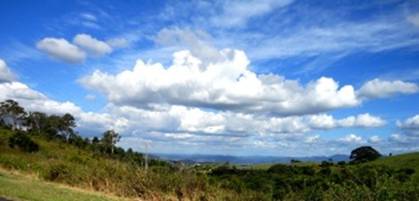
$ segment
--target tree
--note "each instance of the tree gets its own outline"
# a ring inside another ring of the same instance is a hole
[[[47,119],[47,115],[45,113],[39,112],[29,112],[29,114],[26,119],[26,123],[29,128],[33,131],[36,131],[37,133],[41,133],[41,129],[42,131],[45,127],[45,124]]]
[[[77,136],[77,133],[73,132],[75,131],[72,129],[76,127],[75,119],[72,115],[67,113],[68,114],[62,115],[64,116],[53,115],[47,116],[45,121],[42,121],[41,130],[48,134],[48,137],[53,138],[59,138],[64,140],[68,142],[70,138]]]
[[[92,142],[92,144],[97,144],[101,141],[97,138],[99,137],[94,136],[96,137],[93,137]]]
[[[59,127],[58,127],[60,132],[64,137],[67,141],[68,141],[70,137],[76,135],[72,129],[76,127],[75,118],[70,114],[66,113],[66,114],[62,116],[60,122]]]
[[[104,131],[101,141],[104,145],[111,148],[111,154],[115,153],[114,152],[114,148],[117,142],[119,142],[120,138],[119,134],[113,130],[109,130],[105,132]]]
[[[380,157],[381,155],[380,153],[370,146],[364,146],[357,148],[352,151],[350,157],[351,163],[358,163],[370,161],[374,160]]]
[[[0,103],[0,117],[3,121],[6,119],[10,119],[11,121],[13,131],[17,129],[18,121],[22,121],[26,115],[26,113],[23,107],[19,106],[18,102],[10,99]]]

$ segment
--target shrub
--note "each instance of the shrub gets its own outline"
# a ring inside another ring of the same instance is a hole
[[[71,172],[67,166],[63,164],[52,164],[54,165],[50,165],[46,170],[43,175],[43,178],[49,181],[55,181],[66,178],[67,176],[71,174]]]
[[[9,138],[9,145],[12,149],[13,148],[17,147],[26,152],[36,152],[39,150],[39,146],[29,137],[24,133],[19,131],[17,132]]]

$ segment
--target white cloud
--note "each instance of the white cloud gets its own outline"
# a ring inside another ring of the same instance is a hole
[[[309,117],[309,123],[312,127],[320,129],[328,129],[335,128],[337,127],[337,123],[333,116],[325,114],[321,114],[317,115],[314,115]]]
[[[49,99],[43,94],[30,88],[26,85],[20,82],[13,81],[15,82],[1,83],[0,86],[0,100],[13,99],[17,101],[23,105],[30,110],[40,111],[52,114],[63,114],[67,112],[72,113],[78,113],[82,110],[71,102],[59,102],[53,101]]]
[[[117,116],[113,116],[107,113],[99,113],[85,112],[74,103],[67,101],[62,102],[53,100],[41,93],[20,82],[14,81],[12,82],[0,83],[0,101],[8,99],[12,99],[16,101],[28,111],[37,111],[44,112],[48,114],[56,114],[61,115],[67,113],[74,115],[77,119],[78,129],[89,132],[82,134],[97,134],[111,128],[116,129],[119,131],[124,131],[126,120]]]
[[[87,34],[77,34],[74,38],[73,40],[74,44],[78,45],[80,47],[85,50],[89,53],[95,56],[100,56],[111,53],[112,52],[112,48],[105,42],[99,40]]]
[[[397,120],[397,125],[399,128],[406,129],[419,129],[419,115],[415,115],[415,116],[409,118],[402,122],[398,121]]]
[[[398,94],[411,94],[419,92],[419,88],[417,84],[408,82],[404,82],[399,80],[393,81],[389,81],[377,79],[375,79],[365,83],[357,92],[358,96],[362,98],[383,98],[392,96]]]
[[[357,127],[379,127],[385,125],[385,120],[384,120],[379,117],[373,116],[367,113],[363,114],[361,114],[356,116],[352,116],[339,120],[338,119],[338,124],[343,127],[348,127],[352,126]]]
[[[323,129],[341,128],[346,127],[361,127],[365,128],[372,127],[379,127],[385,125],[386,122],[382,118],[365,113],[366,114],[360,114],[356,116],[349,116],[342,119],[336,119],[332,116],[327,114],[323,114],[313,115],[308,116],[308,123],[312,128]]]
[[[4,60],[0,59],[0,83],[5,82],[9,82],[15,80],[15,76],[16,77],[9,68]]]
[[[347,135],[339,139],[338,141],[346,143],[355,144],[357,144],[364,143],[364,142],[363,138],[354,134],[350,134],[348,135]]]
[[[274,117],[228,112],[205,111],[198,108],[191,108],[183,106],[166,106],[156,107],[152,110],[139,108],[128,106],[119,106],[110,104],[100,113],[86,112],[73,103],[69,102],[59,102],[50,99],[43,94],[30,88],[25,84],[18,82],[0,83],[0,100],[13,99],[17,101],[26,108],[31,111],[40,111],[52,114],[58,114],[71,113],[76,117],[79,130],[86,135],[98,134],[105,130],[113,128],[120,132],[125,136],[135,135],[135,133],[142,133],[146,135],[151,132],[173,133],[170,135],[176,135],[176,133],[183,133],[195,136],[209,135],[213,136],[238,137],[263,136],[277,134],[288,136],[297,135],[321,128],[321,126],[314,126],[310,120],[313,115],[307,116]],[[344,125],[350,127],[357,125]],[[316,142],[313,138],[312,143]],[[335,121],[340,121],[335,119],[331,117]]]
[[[50,56],[57,59],[62,60],[69,63],[82,63],[86,57],[86,56],[85,52],[80,49],[76,46],[70,43],[66,40],[62,38],[53,38],[47,37],[38,42],[36,45],[38,49],[46,53]]]
[[[43,94],[30,88],[25,84],[17,82],[0,83],[0,100],[9,99],[14,99],[30,111],[41,111],[51,114],[57,114],[72,113],[76,118],[79,132],[85,136],[98,135],[108,129],[114,129],[121,133],[125,138],[132,138],[150,140],[154,143],[159,143],[163,146],[167,146],[167,143],[192,146],[196,147],[203,146],[210,146],[214,148],[228,147],[240,149],[244,147],[253,148],[264,148],[269,149],[277,147],[291,147],[301,143],[312,144],[320,142],[320,135],[305,136],[305,134],[318,129],[327,129],[315,124],[311,120],[314,115],[279,117],[251,114],[246,114],[227,111],[207,111],[203,109],[193,107],[161,105],[156,105],[152,108],[140,108],[129,106],[120,106],[109,103],[100,113],[84,111],[72,102],[62,102],[51,100]],[[357,137],[349,136],[343,141],[354,142],[360,141]],[[341,120],[331,117],[335,129]],[[354,127],[356,123],[351,124],[345,124],[345,127]],[[327,127],[328,130],[334,127]],[[132,143],[126,146],[133,146]]]
[[[309,144],[318,142],[320,140],[320,136],[318,135],[313,135],[315,136],[310,136],[306,137],[305,142],[305,143],[309,143]]]
[[[36,44],[37,48],[52,57],[69,63],[81,63],[85,60],[88,55],[96,57],[111,53],[112,51],[112,47],[104,41],[101,41],[89,35],[85,34],[77,34],[73,40],[73,44],[62,38],[56,38],[48,37],[43,39]]]
[[[132,70],[126,70],[116,75],[112,75],[97,70],[92,74],[81,79],[81,83],[87,87],[103,92],[112,103],[142,107],[150,107],[157,104],[179,105],[210,108],[218,110],[226,110],[246,112],[271,113],[279,115],[308,114],[322,112],[338,108],[355,106],[359,104],[352,86],[348,85],[340,87],[338,83],[330,78],[322,77],[303,86],[296,80],[287,80],[281,76],[270,74],[256,74],[248,69],[249,61],[243,51],[225,49],[219,52],[221,56],[219,62],[203,65],[201,60],[191,55],[190,51],[180,51],[175,53],[172,65],[166,68],[158,63],[152,64],[137,60],[136,64]]]

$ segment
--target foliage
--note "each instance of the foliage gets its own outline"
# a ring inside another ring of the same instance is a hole
[[[23,107],[19,106],[19,105],[16,101],[12,100],[7,100],[3,102],[0,102],[0,119],[2,120],[2,124],[5,124],[5,122],[8,118],[9,119],[11,120],[12,128],[13,130],[17,129],[18,125],[18,121],[23,119],[26,114]]]
[[[9,138],[9,146],[12,148],[16,147],[26,152],[35,152],[39,150],[39,146],[35,142],[31,140],[32,139],[25,134],[26,133],[20,132],[16,132],[14,135]]]
[[[363,146],[358,148],[357,148],[352,151],[350,157],[352,163],[359,163],[363,162],[372,161],[380,157],[381,155],[380,153],[373,148],[369,146]]]
[[[120,135],[116,132],[113,130],[108,130],[103,133],[103,137],[102,137],[101,141],[105,146],[110,148],[111,150],[111,154],[115,153],[114,152],[114,147],[116,144],[120,139]]]

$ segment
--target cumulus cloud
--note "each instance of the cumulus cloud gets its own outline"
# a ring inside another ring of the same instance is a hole
[[[338,121],[338,123],[339,125],[344,127],[347,126],[366,127],[378,127],[382,126],[386,123],[383,119],[379,117],[373,116],[367,113],[363,114],[362,114],[355,116],[351,116]]]
[[[89,53],[95,56],[102,56],[106,54],[108,54],[112,52],[112,48],[105,42],[97,39],[87,34],[79,34],[74,37],[73,42],[75,44]]]
[[[43,94],[37,91],[32,89],[26,85],[20,82],[14,81],[15,82],[1,83],[0,86],[0,100],[11,99],[18,101],[22,105],[23,105],[27,108],[32,111],[40,111],[45,112],[51,114],[59,114],[70,113],[77,114],[81,112],[81,109],[74,104],[68,101],[64,102],[60,102],[54,101],[50,99]]]
[[[112,47],[105,42],[97,39],[87,34],[77,34],[73,39],[73,43],[70,42],[63,38],[59,38],[47,37],[43,39],[36,44],[36,47],[50,56],[59,60],[69,63],[81,63],[89,56],[97,57],[112,53]]]
[[[65,39],[61,38],[54,38],[48,37],[43,39],[36,44],[36,47],[40,50],[46,53],[50,56],[57,59],[62,60],[69,63],[82,63],[86,57],[86,53],[83,51],[78,47],[72,44]]]
[[[15,76],[9,68],[4,60],[0,59],[0,83],[13,81],[15,78]]]
[[[356,116],[351,116],[341,119],[335,119],[333,116],[326,114],[313,115],[309,117],[309,123],[313,128],[324,129],[329,129],[343,127],[365,127],[363,128],[372,127],[379,127],[385,125],[386,122],[382,118],[365,113],[366,114],[360,114]]]
[[[216,137],[235,138],[248,138],[254,136],[267,136],[272,135],[291,136],[295,136],[319,129],[332,129],[332,127],[325,128],[312,122],[316,115],[281,117],[261,116],[253,114],[247,114],[224,111],[225,112],[208,111],[198,108],[179,106],[165,106],[157,107],[152,110],[128,106],[121,106],[109,104],[105,107],[101,113],[89,112],[84,111],[72,102],[62,102],[51,100],[43,94],[30,88],[25,84],[18,82],[0,83],[0,100],[13,99],[17,101],[26,108],[31,111],[40,111],[52,114],[58,114],[71,113],[76,117],[79,131],[80,129],[84,135],[91,135],[98,134],[108,129],[115,129],[120,132],[125,136],[135,136],[139,133],[149,135],[156,132],[161,133],[160,140],[166,140],[183,136],[190,136],[187,138],[199,138],[199,136],[207,136],[209,144]],[[305,139],[306,142],[314,143],[318,141],[317,136],[313,139]],[[345,127],[353,127],[357,124],[346,124]],[[334,122],[342,121],[331,117]],[[337,122],[332,125],[338,126]]]
[[[404,82],[399,80],[391,81],[382,80],[378,79],[374,79],[365,83],[357,92],[358,96],[362,98],[383,98],[395,95],[396,94],[411,94],[419,92],[419,88],[417,84],[408,82]]]
[[[278,75],[270,74],[257,74],[249,70],[249,61],[244,51],[225,49],[219,52],[221,57],[219,62],[203,65],[201,60],[194,56],[188,51],[180,51],[175,53],[172,65],[166,68],[161,63],[145,63],[139,59],[132,70],[126,70],[118,74],[113,75],[100,71],[96,71],[92,74],[81,79],[80,82],[86,87],[103,92],[113,104],[130,105],[138,107],[151,107],[156,104],[163,104],[210,108],[218,110],[226,110],[248,112],[271,113],[277,115],[288,115],[318,113],[338,108],[356,106],[360,103],[352,86],[348,85],[340,87],[338,83],[331,78],[322,77],[303,86],[297,80],[288,80]]]

